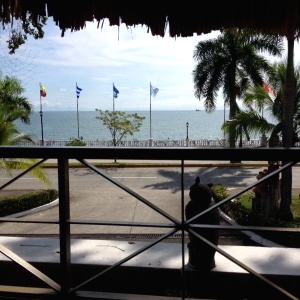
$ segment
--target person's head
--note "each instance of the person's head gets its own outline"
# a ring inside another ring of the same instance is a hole
[[[198,176],[195,180],[195,182],[190,188],[190,190],[189,195],[191,200],[200,203],[204,205],[202,206],[208,206],[212,201],[212,192],[209,186],[200,183],[200,179]]]

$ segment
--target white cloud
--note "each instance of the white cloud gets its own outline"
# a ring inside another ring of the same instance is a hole
[[[152,109],[157,110],[191,110],[203,108],[203,101],[199,102],[194,96],[192,73],[195,63],[193,59],[193,52],[196,45],[201,39],[214,38],[217,32],[205,35],[185,38],[156,37],[147,32],[147,27],[138,26],[129,30],[123,25],[119,28],[105,23],[103,29],[97,28],[97,23],[88,23],[86,29],[76,32],[67,31],[63,38],[58,27],[49,19],[44,38],[40,40],[29,39],[15,58],[10,58],[18,66],[27,63],[22,72],[23,83],[26,90],[25,96],[34,104],[35,110],[39,111],[39,81],[43,84],[47,91],[47,97],[42,99],[44,110],[76,110],[76,94],[75,89],[76,81],[82,90],[79,100],[79,106],[81,110],[112,109],[112,84],[114,83],[120,92],[119,96],[115,101],[116,110],[149,110],[149,87],[150,83],[159,88],[159,92],[153,100]],[[219,99],[217,107],[223,110],[223,100]],[[13,74],[11,66],[6,64],[9,74]],[[295,51],[295,61],[299,57],[298,52]],[[15,73],[20,76],[20,71]],[[9,60],[5,56],[5,61]]]

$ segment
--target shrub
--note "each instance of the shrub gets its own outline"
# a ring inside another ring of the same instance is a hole
[[[239,224],[245,226],[275,227],[279,227],[294,228],[299,227],[299,218],[295,217],[294,221],[288,222],[283,221],[278,218],[274,217],[269,217],[256,213],[251,210],[252,199],[253,195],[250,191],[238,197],[233,201],[227,203],[223,205],[221,209],[225,213]],[[291,247],[300,248],[300,234],[298,233],[277,232],[263,231],[258,231],[257,234],[276,243],[283,245],[287,247]],[[296,210],[292,208],[299,206],[297,205],[299,202],[299,197],[293,197],[292,203],[291,207],[296,215]]]
[[[30,193],[16,197],[0,197],[0,217],[2,217],[17,213],[37,207],[49,203],[58,198],[58,191],[54,189],[47,189],[49,190],[44,190]]]
[[[219,208],[232,219],[240,225],[247,226],[270,227],[275,227],[298,228],[300,224],[300,196],[293,196],[292,200],[291,209],[295,219],[291,222],[286,222],[276,218],[267,217],[253,212],[252,209],[252,198],[254,197],[253,192],[246,192],[232,201],[227,202]],[[257,234],[278,244],[290,247],[300,248],[300,233],[274,232],[259,230]],[[215,201],[219,202],[229,197],[226,187],[220,184],[216,184],[211,187]]]
[[[213,193],[213,197],[216,203],[221,201],[221,200],[225,199],[230,196],[229,195],[227,191],[227,187],[224,186],[220,184],[213,184],[211,188]]]
[[[65,146],[86,146],[86,142],[83,141],[83,137],[79,138],[81,139],[75,138],[70,138],[70,141],[65,144]]]

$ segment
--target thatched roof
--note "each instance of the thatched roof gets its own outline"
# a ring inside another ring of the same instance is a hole
[[[83,29],[87,21],[97,20],[101,27],[101,21],[107,18],[111,25],[119,25],[124,22],[127,26],[143,25],[147,26],[152,34],[162,36],[168,33],[172,37],[184,37],[191,36],[195,33],[199,35],[205,33],[225,27],[248,27],[291,37],[295,32],[299,32],[300,24],[300,0],[286,0],[277,4],[274,0],[223,1],[215,1],[187,0],[183,1],[167,0],[138,1],[134,0],[72,0],[0,0],[2,9],[0,18],[5,23],[12,22],[12,16],[23,19],[28,11],[33,14],[34,19],[40,16],[47,16],[52,17],[63,33],[68,29],[75,31]],[[165,31],[169,23],[169,33]]]

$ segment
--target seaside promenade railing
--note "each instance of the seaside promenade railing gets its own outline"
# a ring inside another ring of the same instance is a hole
[[[117,146],[124,147],[227,147],[228,145],[226,139],[207,139],[193,140],[189,139],[179,140],[172,140],[169,139],[165,140],[122,140]],[[87,146],[92,147],[109,147],[113,146],[112,140],[92,140],[94,141],[86,140],[82,140]],[[64,146],[71,141],[69,140],[44,140],[44,146],[52,146],[57,147]],[[258,139],[252,139],[249,141],[243,141],[242,146],[248,148],[261,146],[261,141]],[[20,142],[19,145],[22,146],[31,146],[32,144],[28,142]],[[239,142],[237,142],[235,147],[239,147]],[[37,144],[42,145],[41,141]]]
[[[117,146],[124,147],[229,147],[228,142],[224,139],[208,139],[192,140],[188,139],[184,140],[171,140],[167,139],[167,140],[122,140]],[[113,140],[82,140],[87,146],[92,147],[109,147],[113,146]],[[263,147],[260,139],[252,139],[248,141],[246,140],[242,141],[242,147],[248,148],[252,148]],[[44,140],[44,146],[52,146],[57,147],[66,146],[71,140]],[[32,146],[32,143],[24,141],[19,143],[18,145],[23,146]],[[295,147],[300,147],[300,142],[295,143]],[[236,142],[236,147],[240,147],[240,142]],[[35,143],[42,146],[42,141]]]
[[[2,286],[0,280],[0,296],[21,298],[20,295],[27,299],[47,299],[51,298],[64,299],[70,296],[80,299],[80,292],[85,289],[88,284],[109,272],[118,268],[123,264],[179,231],[182,237],[182,265],[180,273],[182,277],[181,284],[181,298],[185,300],[185,257],[184,236],[186,232],[192,233],[218,252],[243,269],[258,280],[269,286],[285,299],[299,299],[299,295],[295,297],[292,292],[284,289],[276,282],[271,280],[260,274],[211,243],[196,233],[193,229],[199,227],[232,230],[241,230],[283,232],[287,234],[300,233],[298,229],[293,228],[238,226],[208,225],[196,225],[192,223],[193,219],[186,221],[184,216],[185,166],[189,161],[198,161],[199,163],[207,161],[260,161],[264,162],[271,161],[284,161],[280,168],[245,188],[241,191],[217,203],[199,215],[205,214],[215,208],[220,207],[225,203],[250,190],[255,186],[290,169],[300,161],[300,148],[238,148],[216,147],[118,147],[73,147],[36,146],[32,147],[1,147],[1,159],[16,158],[34,158],[39,159],[38,165],[42,164],[49,159],[57,160],[59,199],[59,209],[57,220],[34,220],[18,218],[1,217],[0,222],[20,224],[24,223],[41,224],[57,224],[59,228],[60,249],[58,253],[60,257],[60,281],[56,282],[38,269],[21,258],[2,245],[0,245],[0,252],[20,267],[26,270],[40,280],[46,288],[41,288],[34,279],[29,287],[19,286]],[[86,280],[75,285],[72,281],[71,238],[71,228],[73,224],[87,226],[120,226],[164,228],[167,232],[141,249]],[[116,187],[129,194],[167,219],[168,223],[157,223],[103,220],[73,220],[70,213],[70,205],[69,164],[70,160],[77,160],[96,174],[112,183]],[[180,220],[174,217],[145,198],[111,177],[103,170],[93,165],[92,160],[102,160],[113,159],[134,161],[136,160],[148,162],[154,161],[178,161],[180,167],[181,213]],[[0,191],[29,172],[31,168],[10,180],[0,187]],[[95,291],[89,295],[85,293],[84,299],[96,297]],[[272,264],[267,256],[264,264]],[[114,285],[118,285],[117,279]],[[254,285],[252,291],[256,291]]]

